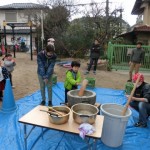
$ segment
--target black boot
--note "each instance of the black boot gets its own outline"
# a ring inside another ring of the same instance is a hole
[[[50,106],[52,106],[52,101],[48,101],[48,106],[52,107]]]
[[[45,101],[43,101],[45,100],[41,101],[40,105],[45,105]]]
[[[67,98],[66,100],[65,98],[65,104],[69,103],[68,102]]]

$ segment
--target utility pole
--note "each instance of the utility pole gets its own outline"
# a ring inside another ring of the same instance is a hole
[[[122,31],[122,15],[123,9],[121,7],[120,12],[120,21],[121,19],[120,26],[120,34]]]
[[[44,38],[44,34],[43,21],[43,10],[41,10],[41,35],[42,47],[43,50],[43,44]]]
[[[5,46],[5,54],[7,54],[7,47],[6,34],[6,27],[7,23],[4,21],[3,20],[4,33]]]
[[[109,0],[106,0],[106,18],[110,17],[109,16]]]
[[[119,26],[117,27],[119,27],[119,31],[118,34],[121,34],[122,30],[122,15],[123,9],[121,8],[117,10],[120,14],[119,18],[120,18]]]
[[[105,10],[106,16],[106,28],[105,33],[106,31],[105,35],[106,33],[106,42],[108,38],[108,36],[109,30],[108,32],[109,28],[109,21],[108,23],[109,15],[109,0],[106,0],[106,6]]]

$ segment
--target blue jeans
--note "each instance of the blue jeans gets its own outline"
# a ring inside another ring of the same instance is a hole
[[[150,103],[146,102],[142,102],[132,101],[131,103],[130,101],[130,106],[137,110],[139,113],[139,122],[141,122],[145,124],[147,124],[147,120],[149,115],[150,115]]]
[[[45,93],[45,89],[47,86],[48,96],[48,101],[51,101],[52,103],[52,84],[53,86],[52,79],[52,75],[48,78],[48,82],[46,85],[43,79],[40,75],[38,75],[39,83],[40,83],[40,87],[42,99],[42,101],[45,101],[46,99]]]

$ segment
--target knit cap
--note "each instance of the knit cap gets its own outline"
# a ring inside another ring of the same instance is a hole
[[[143,82],[144,82],[144,78],[143,74],[137,73],[133,75],[132,79],[135,83],[138,78],[140,75],[140,80],[138,81]]]

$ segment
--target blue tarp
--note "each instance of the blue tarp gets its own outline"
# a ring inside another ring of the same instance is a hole
[[[17,106],[17,110],[12,113],[4,113],[0,111],[0,150],[24,150],[24,136],[23,125],[17,121],[25,114],[35,107],[40,104],[41,98],[40,92],[39,90],[34,93],[23,98],[17,101],[16,102]],[[36,127],[32,132],[27,140],[27,144],[28,150],[32,149],[33,150],[87,150],[88,148],[86,143],[77,135],[51,130],[47,130],[45,129],[43,138],[42,140],[41,133],[41,127]],[[137,128],[132,125],[137,121],[138,117],[138,112],[132,109],[132,115],[129,119],[125,133],[122,146],[116,148],[112,148],[108,147],[102,143],[100,139],[98,140],[97,145],[97,150],[113,150],[111,149],[120,150],[134,150],[132,149],[141,150],[150,150],[150,122],[147,128]],[[97,95],[96,97],[96,101],[102,104],[107,103],[115,103],[124,105],[126,102],[126,98],[123,90],[117,90],[97,87],[89,89],[95,91]],[[62,102],[64,102],[64,92],[63,83],[60,82],[53,86],[53,105],[58,105]],[[32,127],[31,125],[27,125],[27,131],[29,132]]]

